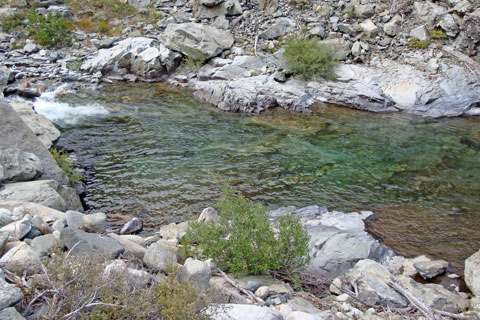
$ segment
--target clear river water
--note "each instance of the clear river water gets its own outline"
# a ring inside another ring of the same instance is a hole
[[[203,208],[215,204],[225,180],[249,199],[260,202],[269,208],[291,205],[300,207],[314,204],[344,211],[372,210],[380,216],[368,226],[371,231],[399,254],[406,255],[428,254],[450,260],[454,269],[462,269],[464,259],[480,248],[480,118],[429,119],[401,114],[377,114],[333,106],[319,105],[314,108],[314,114],[306,115],[277,110],[250,116],[224,113],[193,98],[190,91],[173,89],[161,84],[117,85],[97,91],[58,92],[55,98],[52,93],[46,94],[35,103],[37,110],[52,120],[62,131],[60,144],[74,149],[78,164],[89,168],[87,178],[89,193],[85,200],[92,211],[138,216],[144,219],[148,228],[155,228],[161,223],[182,220],[199,214]]]

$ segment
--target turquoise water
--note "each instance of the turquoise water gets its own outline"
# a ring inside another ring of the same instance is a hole
[[[222,182],[227,180],[250,199],[261,202],[271,208],[288,205],[303,206],[315,204],[345,211],[374,210],[380,218],[371,224],[370,228],[398,253],[408,255],[426,253],[449,259],[459,269],[464,258],[480,248],[480,122],[478,118],[433,120],[397,114],[377,114],[330,106],[316,106],[314,115],[293,114],[282,110],[275,110],[261,115],[249,116],[223,113],[191,98],[191,93],[175,91],[163,85],[108,86],[102,91],[60,95],[58,99],[72,106],[97,105],[103,112],[66,118],[58,117],[54,121],[64,131],[60,144],[74,148],[79,164],[89,167],[93,173],[87,177],[90,193],[85,200],[92,210],[141,216],[152,229],[165,221],[179,221],[199,214],[204,207],[214,204],[220,193]]]

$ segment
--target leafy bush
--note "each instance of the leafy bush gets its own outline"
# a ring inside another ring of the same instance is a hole
[[[73,165],[72,160],[68,157],[68,153],[65,151],[59,151],[54,148],[50,148],[50,152],[55,160],[56,160],[57,164],[64,172],[68,178],[71,184],[72,183],[79,182],[85,177],[77,172]]]
[[[2,23],[2,31],[8,33],[18,29],[24,26],[23,20],[25,19],[26,15],[24,12],[15,12],[13,15],[3,18]]]
[[[314,76],[320,76],[326,79],[335,79],[334,68],[338,63],[333,53],[331,48],[318,42],[315,38],[307,39],[291,38],[287,40],[285,47],[285,55],[289,67],[289,71],[293,74],[302,76],[305,78],[310,78]]]
[[[183,255],[196,255],[206,258],[212,258],[220,269],[239,274],[258,274],[268,270],[273,271],[281,270],[290,273],[294,272],[306,264],[308,260],[307,256],[309,239],[307,234],[303,229],[297,217],[289,215],[279,218],[274,227],[279,230],[277,234],[270,225],[268,215],[260,204],[248,201],[242,195],[236,196],[230,188],[226,188],[222,197],[218,203],[220,223],[218,225],[195,222],[182,240],[183,248]]]
[[[205,320],[210,318],[206,312],[210,301],[209,296],[196,290],[190,282],[186,281],[178,282],[177,273],[173,272],[162,283],[154,282],[148,285],[131,285],[134,280],[126,273],[118,273],[108,278],[104,276],[104,269],[108,262],[100,255],[86,256],[69,256],[65,253],[59,252],[47,260],[43,276],[34,278],[31,284],[31,289],[25,296],[26,303],[30,305],[32,309],[42,310],[43,314],[42,319],[133,319]]]
[[[71,42],[69,35],[72,29],[72,24],[58,13],[53,16],[50,12],[46,17],[41,14],[37,14],[33,7],[28,16],[28,29],[31,35],[40,45],[50,47],[57,47],[62,46]]]
[[[426,49],[430,44],[430,42],[425,40],[421,40],[417,38],[413,38],[410,40],[409,47],[409,48],[414,49]]]

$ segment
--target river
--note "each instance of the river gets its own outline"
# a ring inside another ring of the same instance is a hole
[[[89,193],[85,200],[92,211],[139,216],[145,220],[147,228],[152,229],[165,222],[178,221],[198,215],[204,207],[213,205],[218,198],[223,184],[227,181],[249,199],[260,202],[268,208],[290,205],[301,207],[314,204],[344,211],[373,210],[380,217],[369,225],[370,230],[398,253],[407,256],[425,254],[448,259],[455,269],[463,270],[463,260],[480,248],[480,150],[475,143],[480,141],[480,118],[431,119],[398,114],[378,114],[319,104],[310,115],[291,113],[280,109],[250,116],[224,113],[194,99],[191,92],[176,90],[162,84],[105,85],[104,90],[67,92],[60,89],[55,97],[52,93],[45,94],[35,103],[37,111],[52,120],[63,131],[59,144],[75,150],[74,156],[80,166],[89,168],[87,178]]]

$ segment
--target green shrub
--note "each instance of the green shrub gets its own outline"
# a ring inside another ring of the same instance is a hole
[[[277,220],[275,227],[278,231],[277,235],[270,225],[268,215],[260,204],[248,201],[242,195],[236,196],[230,188],[226,188],[218,204],[220,223],[217,225],[194,222],[182,241],[183,249],[182,255],[195,255],[205,258],[212,258],[220,269],[238,274],[257,274],[267,271],[284,271],[290,273],[294,272],[305,265],[309,261],[307,256],[309,239],[307,234],[303,229],[297,217],[291,215],[282,217]]]
[[[425,49],[430,45],[430,41],[422,40],[421,40],[417,38],[413,38],[410,40],[409,47],[409,48],[414,49]]]
[[[72,29],[71,23],[63,18],[59,13],[53,15],[50,13],[46,16],[39,14],[38,15],[33,7],[28,15],[28,29],[31,35],[40,45],[50,47],[59,47],[70,43],[71,39],[69,35]]]
[[[126,273],[118,273],[109,277],[104,277],[104,269],[108,262],[100,255],[80,255],[72,256],[62,252],[58,252],[44,262],[45,268],[43,277],[37,277],[32,280],[30,292],[25,294],[25,302],[32,305],[32,309],[40,309],[43,313],[42,319],[94,319],[99,320],[120,319],[131,320],[135,319],[202,320],[210,319],[206,311],[211,300],[210,296],[196,290],[189,281],[179,282],[176,272],[169,273],[164,282],[143,285],[135,284],[135,279]],[[33,300],[41,294],[41,299]]]
[[[194,59],[188,56],[183,59],[180,67],[180,71],[191,72],[196,72],[204,65],[206,61],[203,59]]]
[[[438,28],[434,29],[429,30],[429,35],[431,39],[436,40],[444,40],[448,39],[448,37],[442,29]]]
[[[55,160],[56,160],[57,164],[64,172],[72,184],[78,182],[79,182],[85,177],[77,172],[73,165],[72,160],[68,157],[68,153],[65,151],[59,151],[54,148],[50,148],[50,152]]]
[[[307,39],[291,38],[287,40],[285,47],[285,54],[290,72],[295,75],[299,75],[305,78],[310,78],[314,76],[320,76],[326,79],[335,79],[334,68],[338,63],[334,56],[332,49],[327,46],[320,43],[315,38]]]
[[[8,33],[16,30],[19,29],[24,26],[23,20],[25,19],[26,15],[24,12],[15,12],[13,15],[6,17],[2,20],[2,31]]]

